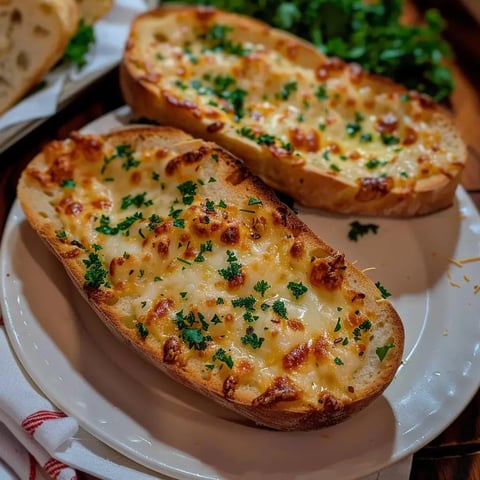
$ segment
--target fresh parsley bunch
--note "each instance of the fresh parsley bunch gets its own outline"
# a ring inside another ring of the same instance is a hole
[[[452,56],[451,48],[441,36],[445,23],[437,11],[431,10],[426,12],[424,25],[408,26],[400,22],[403,4],[403,0],[379,0],[374,2],[363,0],[299,0],[278,2],[277,0],[259,0],[252,2],[245,0],[187,0],[186,3],[209,5],[254,17],[304,38],[318,46],[326,55],[339,57],[351,62],[357,62],[367,71],[389,77],[409,88],[428,94],[436,100],[441,100],[449,96],[455,86],[451,72],[445,65],[445,59]]]

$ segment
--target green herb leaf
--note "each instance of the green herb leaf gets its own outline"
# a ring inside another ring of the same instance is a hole
[[[376,353],[380,361],[383,361],[385,358],[389,350],[395,347],[395,345],[393,344],[387,344],[385,345],[376,349]]]

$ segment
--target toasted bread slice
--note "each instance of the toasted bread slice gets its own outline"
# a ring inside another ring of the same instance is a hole
[[[272,191],[259,179],[251,175],[239,160],[213,143],[195,139],[177,129],[143,126],[102,136],[73,134],[69,140],[51,142],[26,168],[19,181],[18,196],[28,221],[53,250],[75,283],[108,326],[172,378],[262,425],[281,430],[312,429],[339,422],[367,405],[391,383],[401,361],[404,339],[402,322],[392,306],[366,276],[346,260],[343,254],[327,245],[275,197]]]
[[[4,112],[35,86],[48,71],[61,57],[71,37],[78,26],[79,16],[78,8],[75,0],[13,0],[5,2],[0,2],[0,113]]]
[[[410,92],[388,80],[367,74],[357,65],[326,57],[312,45],[251,18],[212,9],[169,5],[139,16],[133,23],[121,68],[121,82],[124,97],[135,113],[163,124],[177,126],[199,137],[214,141],[237,155],[270,186],[289,195],[302,204],[341,213],[402,216],[425,214],[451,205],[465,160],[465,148],[447,112],[425,96]]]

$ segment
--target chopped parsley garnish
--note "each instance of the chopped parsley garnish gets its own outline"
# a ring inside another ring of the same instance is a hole
[[[84,286],[97,289],[102,285],[106,284],[106,278],[108,273],[97,253],[89,252],[88,259],[84,259],[83,262],[87,269],[84,276]]]
[[[258,335],[253,331],[253,327],[248,327],[245,335],[241,337],[241,340],[244,345],[250,345],[254,349],[260,348],[265,339],[262,337],[258,337]]]
[[[381,292],[382,298],[386,299],[392,295],[378,280],[375,284],[376,286],[379,290]]]
[[[283,141],[281,138],[268,134],[257,134],[249,127],[244,126],[236,130],[236,133],[249,139],[255,142],[260,145],[274,146],[277,141],[281,147],[288,152],[293,152],[293,147],[291,143]]]
[[[353,122],[349,122],[346,126],[346,131],[348,135],[352,137],[356,135],[361,129],[361,125],[360,127],[359,123]]]
[[[95,43],[95,33],[92,25],[87,24],[84,19],[81,19],[77,30],[70,40],[63,54],[62,61],[69,61],[78,67],[79,69],[85,66],[87,62],[86,56],[90,48],[91,44]]]
[[[122,231],[127,230],[137,221],[143,219],[143,215],[141,212],[137,212],[133,215],[128,217],[116,226],[110,225],[110,218],[102,214],[100,221],[100,226],[96,228],[96,231],[108,235],[115,235]]]
[[[380,361],[383,361],[387,354],[389,350],[395,347],[395,345],[393,344],[387,344],[382,347],[378,347],[376,350],[376,353]]]
[[[137,322],[135,326],[136,326],[138,333],[142,339],[144,339],[148,336],[149,332],[148,328],[142,323],[141,322]]]
[[[287,287],[291,292],[294,296],[297,299],[308,291],[308,288],[301,282],[295,283],[297,282],[288,282]]]
[[[227,249],[227,261],[229,264],[226,268],[218,270],[218,272],[225,280],[230,281],[237,277],[241,274],[241,270],[243,265],[237,262],[237,258],[233,252]]]
[[[276,314],[285,319],[288,319],[287,314],[286,308],[284,302],[280,300],[276,300],[272,305],[272,309]]]
[[[190,205],[193,203],[194,197],[196,193],[197,185],[192,181],[190,180],[186,182],[177,186],[177,188],[180,192],[182,195],[182,200],[185,205]]]
[[[212,45],[207,49],[216,52],[223,52],[242,57],[248,55],[252,50],[244,47],[241,43],[235,43],[226,36],[234,29],[228,25],[215,24],[209,29],[204,37],[206,40],[211,41]]]
[[[173,225],[174,227],[184,229],[185,227],[185,220],[183,219],[177,218],[173,220]]]
[[[212,357],[212,361],[216,361],[216,360],[220,361],[224,363],[231,369],[233,368],[234,363],[230,354],[229,356],[223,348],[219,348],[216,352]]]
[[[205,350],[207,347],[207,342],[212,340],[212,337],[209,335],[203,335],[202,330],[195,328],[184,328],[181,333],[181,337],[184,342],[187,343],[190,349],[201,350]]]
[[[254,197],[250,197],[248,201],[248,205],[262,205],[262,201]]]
[[[360,142],[365,143],[371,142],[373,139],[373,135],[370,133],[363,133],[360,137]]]
[[[76,246],[81,249],[85,250],[86,249],[84,245],[79,241],[74,239],[70,243],[71,245]]]
[[[249,310],[253,311],[256,302],[256,298],[251,295],[246,297],[241,297],[234,299],[232,299],[232,303],[233,307],[242,307],[248,310]]]
[[[324,85],[319,85],[315,93],[315,95],[318,99],[323,100],[328,98],[326,91],[326,86]]]
[[[63,180],[60,186],[64,188],[74,188],[76,185],[75,181],[72,179],[67,179]]]
[[[124,159],[124,162],[122,164],[122,168],[127,171],[131,168],[137,167],[140,165],[140,161],[135,159],[133,155],[134,152],[131,146],[127,144],[123,144],[116,146],[114,154],[110,157],[104,156],[104,164],[101,170],[102,175],[105,171],[105,170],[109,163],[118,158]]]
[[[213,244],[211,240],[207,240],[205,243],[201,243],[200,246],[200,251],[193,261],[198,262],[204,262],[205,258],[203,254],[206,252],[212,252],[213,248]]]
[[[348,238],[353,241],[358,241],[358,238],[367,234],[370,232],[377,234],[379,226],[375,224],[363,224],[357,221],[355,221],[350,223],[350,230],[348,233]]]
[[[334,362],[335,364],[340,366],[343,365],[344,365],[344,363],[339,357],[335,357]]]
[[[385,161],[381,161],[377,159],[369,159],[365,164],[366,167],[371,170],[376,168],[380,166],[384,166],[389,162]]]
[[[263,298],[267,289],[271,288],[271,285],[267,282],[265,280],[261,280],[257,282],[254,287],[253,287],[256,292],[260,293]]]
[[[337,172],[340,172],[341,171],[340,167],[339,167],[335,164],[333,163],[329,165],[330,170]]]
[[[163,220],[159,215],[154,213],[147,219],[149,220],[148,229],[152,231],[155,230],[158,225],[163,222]]]
[[[56,232],[56,237],[60,239],[65,239],[67,236],[66,232],[63,230]]]
[[[297,82],[293,81],[284,84],[282,88],[281,92],[280,92],[274,96],[279,99],[286,100],[290,97],[291,94],[297,91],[298,87]]]
[[[336,326],[335,324],[334,332],[335,332],[339,331],[342,327],[341,320],[339,317],[337,320]]]
[[[126,209],[132,205],[138,208],[151,205],[153,202],[150,200],[146,201],[145,199],[146,195],[146,191],[133,196],[130,194],[122,198],[121,207],[121,209]]]
[[[381,135],[381,139],[384,144],[387,145],[397,145],[400,141],[401,140],[397,137],[392,135],[387,135],[382,133]]]

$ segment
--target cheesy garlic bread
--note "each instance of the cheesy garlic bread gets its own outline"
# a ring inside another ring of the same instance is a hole
[[[346,260],[343,254],[323,242],[232,155],[215,144],[196,139],[174,128],[141,126],[101,136],[73,133],[68,140],[50,142],[22,173],[17,194],[29,222],[52,249],[77,286],[109,328],[174,379],[262,425],[281,430],[306,430],[336,423],[369,404],[389,385],[398,369],[403,352],[404,334],[401,320],[389,301],[385,300],[371,280]]]
[[[465,162],[465,147],[448,114],[426,96],[408,91],[386,79],[367,74],[357,65],[326,57],[312,45],[287,33],[250,18],[210,8],[167,5],[139,16],[133,23],[121,67],[121,81],[124,98],[136,114],[166,125],[176,126],[198,137],[214,141],[242,159],[250,169],[272,187],[291,196],[301,204],[343,213],[377,215],[410,216],[429,213],[450,206]]]

